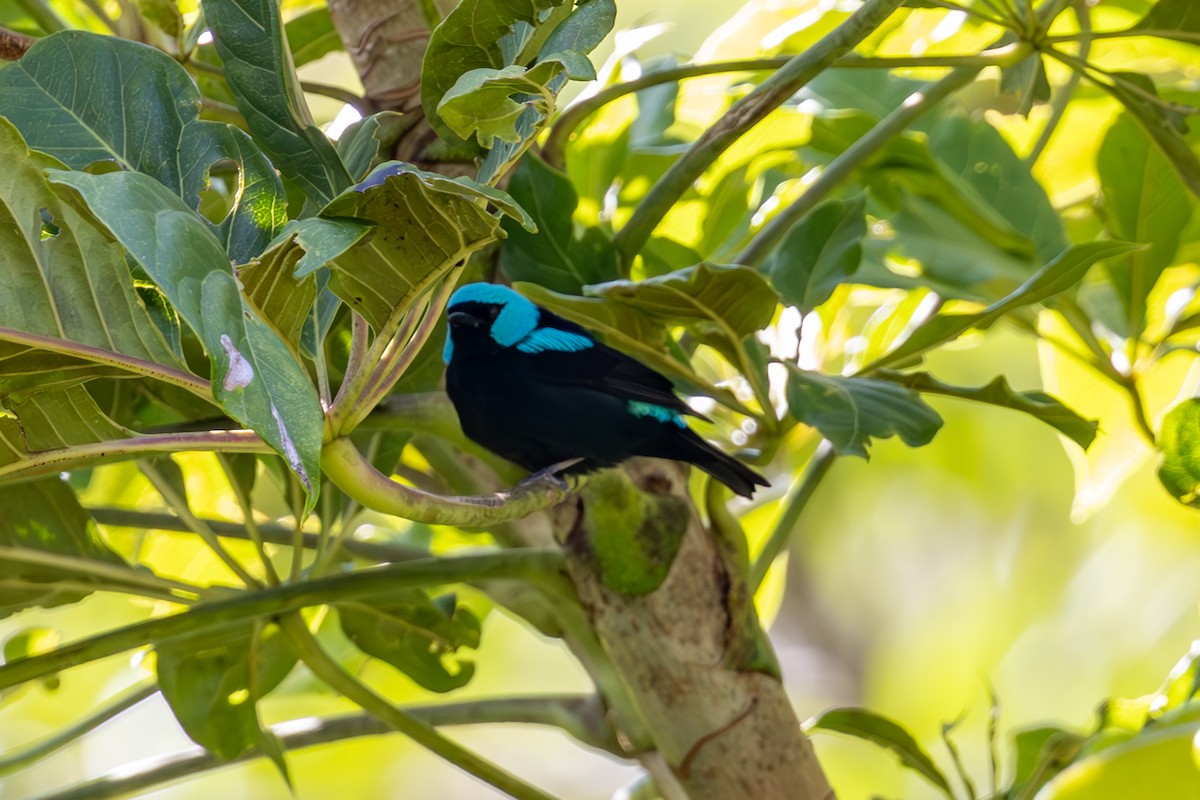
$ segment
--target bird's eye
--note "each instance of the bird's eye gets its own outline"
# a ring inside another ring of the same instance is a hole
[[[490,320],[493,321],[497,318],[501,310],[500,306],[491,306],[488,310],[488,315]]]

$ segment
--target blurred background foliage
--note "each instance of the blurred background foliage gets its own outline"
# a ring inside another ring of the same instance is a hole
[[[798,233],[769,271],[788,304],[762,338],[776,356],[797,355],[800,367],[839,375],[870,366],[943,301],[971,311],[1005,296],[1068,244],[1110,238],[1152,245],[1092,270],[1068,306],[1026,313],[927,354],[923,368],[950,385],[976,387],[1002,374],[1019,391],[1043,389],[1100,426],[1087,452],[1031,416],[950,397],[926,397],[945,424],[928,445],[913,449],[894,437],[873,443],[870,460],[838,459],[756,598],[781,661],[785,684],[802,719],[830,706],[863,706],[900,722],[949,775],[955,755],[942,742],[946,724],[979,795],[987,796],[992,727],[1003,788],[1023,766],[1011,757],[1017,732],[1061,726],[1067,761],[1104,712],[1110,740],[1167,709],[1112,699],[1152,696],[1198,635],[1200,550],[1195,511],[1172,498],[1157,477],[1154,438],[1169,410],[1194,393],[1200,216],[1188,180],[1157,152],[1120,101],[1053,59],[1044,59],[1044,79],[1055,92],[1042,96],[1039,76],[990,70],[867,163],[831,197],[827,218],[852,227],[841,246],[855,273],[790,286],[788,260],[814,247]],[[728,150],[664,217],[633,269],[633,278],[649,278],[705,260],[730,264],[776,211],[793,203],[836,156],[941,69],[916,65],[904,70],[829,70]],[[624,96],[580,123],[564,154],[578,225],[620,229],[664,170],[760,76],[747,72],[700,77]],[[615,32],[592,54],[603,87],[672,66],[800,53],[847,18],[853,4],[822,0],[664,0],[653,4],[619,4]],[[395,735],[355,739],[288,754],[296,797],[484,798],[492,791]],[[158,695],[35,764],[0,771],[0,796],[29,798],[191,746]],[[453,699],[591,689],[588,677],[565,650],[469,589],[457,600],[484,622],[472,678]],[[457,739],[562,798],[607,798],[637,772],[552,730],[497,724],[455,729]],[[112,657],[0,695],[0,758],[61,729],[153,672],[141,654]],[[0,0],[0,26],[40,37],[56,18],[69,27],[108,33],[103,17],[169,50],[173,20],[194,21],[197,4],[167,0]],[[1096,38],[1086,57],[1110,71],[1154,75],[1158,94],[1188,114],[1200,101],[1195,10],[1165,1],[1191,42],[1154,38]],[[154,600],[96,594],[69,606],[24,611],[0,622],[6,660],[163,612]],[[913,3],[858,48],[862,55],[927,58],[978,52],[998,38],[1000,28],[940,3]],[[874,744],[817,730],[813,734],[821,764],[842,799],[940,797],[926,781]],[[104,526],[111,547],[160,574],[203,585],[231,577],[211,551],[193,535]],[[299,77],[358,95],[357,73],[313,2],[283,2],[284,19],[312,23]],[[286,797],[288,790],[269,761],[260,758],[148,792],[153,797]],[[84,505],[159,511],[160,497],[136,466],[124,462],[71,476]],[[294,671],[259,705],[264,724],[353,710],[303,671]],[[194,513],[236,521],[242,514],[214,455],[178,455]],[[358,652],[334,625],[321,638],[358,675],[401,705],[433,702],[436,696],[391,667]],[[482,543],[481,535],[364,513],[352,534],[450,551]],[[513,223],[499,258],[508,275],[568,294],[610,276],[601,252],[594,279],[573,280],[532,256]],[[1058,18],[1051,34],[1122,30],[1155,13],[1149,0],[1113,0]],[[771,478],[781,490],[811,458],[819,437],[798,425],[779,442]],[[753,553],[775,528],[782,492],[739,510]],[[1195,797],[1194,725],[1162,774],[1183,797]],[[755,399],[717,348],[698,348],[697,374]],[[356,114],[329,91],[306,94],[317,122],[336,133]],[[260,475],[253,504],[285,517],[296,498]],[[507,185],[519,203],[551,184],[526,161]],[[1115,777],[1089,789],[1085,775],[1052,797],[1126,797]],[[737,446],[753,443],[757,429],[718,409],[718,432]],[[227,89],[202,68],[193,72],[206,96],[233,106]],[[999,0],[963,4],[985,16],[1009,5]],[[1112,374],[1064,353],[1064,347],[1097,356]],[[1162,273],[1139,296],[1131,274]],[[252,563],[253,545],[234,542],[230,554]],[[1024,758],[1044,750],[1025,735]],[[783,378],[772,373],[771,392],[783,395]],[[1196,130],[1180,135],[1195,154]],[[807,235],[837,240],[827,227]],[[408,469],[425,467],[410,451]]]

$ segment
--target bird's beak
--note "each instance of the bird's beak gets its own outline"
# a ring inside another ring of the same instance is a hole
[[[478,328],[483,322],[469,313],[461,312],[452,312],[448,314],[448,321],[451,326],[456,327],[465,327]]]

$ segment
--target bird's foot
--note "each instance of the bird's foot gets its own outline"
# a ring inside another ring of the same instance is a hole
[[[513,490],[517,492],[525,492],[540,486],[547,486],[565,492],[570,490],[570,485],[559,473],[582,462],[583,458],[575,458],[562,461],[551,465],[531,474],[520,482]]]

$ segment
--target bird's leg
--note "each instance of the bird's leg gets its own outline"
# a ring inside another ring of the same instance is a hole
[[[527,491],[537,486],[546,484],[567,492],[571,486],[557,474],[582,462],[584,458],[573,458],[556,463],[535,472],[519,482],[514,491]]]

